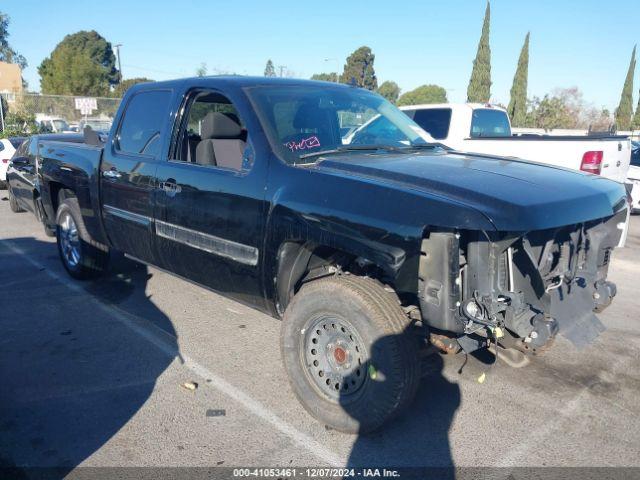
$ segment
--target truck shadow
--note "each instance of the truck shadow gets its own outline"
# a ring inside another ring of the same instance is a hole
[[[349,456],[348,467],[372,468],[393,467],[418,467],[432,469],[430,473],[440,478],[455,478],[454,465],[449,442],[449,430],[461,401],[461,393],[458,385],[450,381],[443,375],[444,361],[439,353],[434,352],[422,358],[422,379],[415,400],[406,411],[379,430],[369,434],[361,434],[356,438]],[[351,408],[348,402],[341,402],[343,408],[360,423],[370,412]],[[380,362],[376,362],[376,353],[389,338],[385,337],[377,341],[374,345],[369,363],[379,368]],[[384,381],[385,371],[377,370],[376,381]]]
[[[61,478],[96,452],[133,419],[153,393],[158,378],[174,360],[171,356],[135,335],[125,325],[129,314],[144,318],[166,332],[167,352],[178,352],[176,333],[169,318],[159,310],[145,293],[147,282],[151,276],[146,267],[121,259],[105,278],[87,283],[69,281],[90,293],[93,298],[54,279],[20,255],[14,254],[0,243],[3,267],[0,271],[0,332],[0,470],[7,473],[7,467],[55,467],[54,477]],[[55,274],[67,277],[58,260],[55,244],[29,238],[13,238],[11,244],[39,259],[44,252],[51,252],[42,263]],[[115,443],[108,459],[97,460],[99,464],[141,463],[136,446]],[[117,311],[119,304],[126,304],[127,315]],[[14,476],[20,471],[10,470]]]

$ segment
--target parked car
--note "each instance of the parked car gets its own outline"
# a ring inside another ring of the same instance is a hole
[[[633,184],[631,193],[632,201],[632,213],[640,213],[640,142],[632,141],[632,148],[631,163],[628,174],[628,182]]]
[[[43,114],[36,114],[36,123],[38,127],[38,131],[45,134],[48,133],[73,133],[68,123],[65,119],[58,117],[51,116]]]
[[[576,136],[526,135],[516,136],[512,135],[510,120],[505,109],[487,104],[464,103],[404,106],[400,108],[436,140],[449,147],[459,151],[511,157],[593,173],[623,183],[626,179],[630,162],[631,148],[629,137],[612,135]]]
[[[132,86],[126,93],[114,121],[115,126],[104,144],[89,129],[83,146],[49,139],[39,142],[41,219],[55,235],[61,260],[69,275],[82,280],[104,272],[112,250],[161,268],[282,319],[281,351],[294,393],[306,409],[325,424],[342,431],[365,432],[376,429],[412,402],[421,376],[418,349],[428,339],[445,350],[471,352],[493,342],[534,352],[548,345],[559,331],[578,346],[590,342],[604,328],[593,312],[609,305],[617,289],[607,278],[608,265],[629,206],[623,185],[592,175],[516,160],[451,152],[434,143],[419,125],[377,94],[351,86],[281,78],[205,77]],[[358,115],[385,118],[388,133],[373,137],[362,132],[342,139],[338,119]]]
[[[9,201],[11,210],[15,212],[30,211],[40,218],[42,213],[40,188],[40,174],[41,146],[43,140],[63,142],[70,142],[81,143],[84,139],[82,135],[74,134],[37,134],[23,140],[18,146],[8,164],[6,176]]]
[[[25,137],[8,137],[10,138],[0,139],[0,188],[6,188],[6,175],[10,160],[16,150],[25,139]]]

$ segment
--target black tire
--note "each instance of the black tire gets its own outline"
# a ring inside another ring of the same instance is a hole
[[[9,203],[11,211],[15,213],[20,213],[25,211],[24,209],[20,207],[10,187],[8,187],[8,191]]]
[[[413,401],[420,381],[419,344],[410,320],[403,311],[396,295],[377,281],[370,278],[347,275],[338,275],[313,281],[303,286],[288,306],[284,315],[281,333],[282,357],[295,395],[310,414],[331,428],[348,433],[366,433],[377,429],[396,416]],[[331,383],[335,390],[332,394]]]
[[[95,243],[87,232],[82,219],[78,202],[76,198],[71,197],[63,200],[59,205],[56,216],[56,238],[59,254],[64,267],[71,276],[77,279],[84,280],[98,276],[107,268],[109,260],[109,252]],[[70,220],[75,226],[75,236],[66,230]],[[76,251],[72,256],[68,248],[70,243]]]

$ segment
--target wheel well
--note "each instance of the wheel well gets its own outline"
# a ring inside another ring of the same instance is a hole
[[[54,215],[56,213],[60,203],[66,198],[70,197],[75,196],[74,192],[66,187],[62,184],[57,182],[50,182],[49,186],[50,192],[51,206],[52,204]]]
[[[284,242],[279,249],[277,259],[277,274],[275,280],[276,304],[279,315],[283,313],[291,299],[306,281],[334,274],[339,271],[346,271],[356,274],[382,279],[384,271],[376,265],[365,259],[335,248],[310,242]]]

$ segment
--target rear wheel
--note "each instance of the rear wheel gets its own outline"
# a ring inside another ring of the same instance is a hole
[[[10,187],[7,187],[8,189],[9,204],[12,212],[17,213],[24,212],[25,210],[20,207]]]
[[[85,228],[80,212],[79,205],[76,198],[66,198],[61,202],[57,212],[56,221],[57,225],[56,236],[59,254],[65,268],[72,277],[79,279],[86,279],[94,277],[100,274],[106,269],[109,258],[109,253],[95,245]]]
[[[417,337],[413,334],[411,323],[402,310],[395,294],[373,279],[348,275],[341,275],[318,280],[305,284],[289,305],[283,319],[281,343],[284,363],[294,392],[306,410],[320,421],[337,430],[352,433],[373,431],[401,412],[414,398],[420,378]]]

